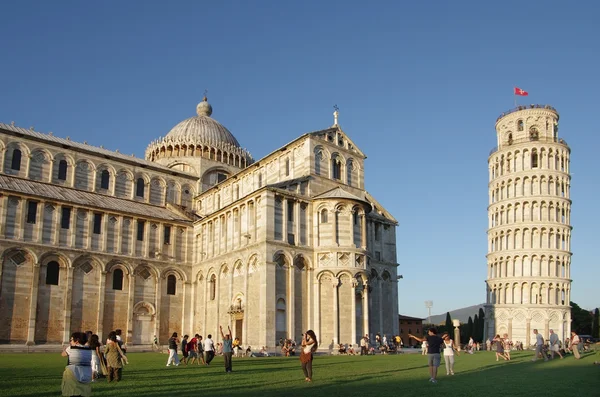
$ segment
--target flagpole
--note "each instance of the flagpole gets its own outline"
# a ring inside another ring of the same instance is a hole
[[[516,109],[517,106],[517,97],[514,87],[513,89],[514,105]]]

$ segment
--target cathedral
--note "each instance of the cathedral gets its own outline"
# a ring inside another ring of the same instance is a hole
[[[395,219],[365,190],[364,167],[366,156],[338,125],[336,109],[333,126],[304,134],[256,161],[227,128],[212,118],[212,107],[205,97],[196,108],[197,115],[178,123],[166,135],[149,143],[143,159],[10,124],[0,124],[0,343],[36,345],[66,344],[71,332],[91,330],[103,338],[113,329],[121,329],[129,346],[150,346],[155,335],[163,345],[172,333],[218,335],[219,325],[229,326],[245,347],[274,346],[279,338],[299,339],[307,329],[314,329],[324,349],[339,343],[357,343],[361,335],[398,334],[398,299]]]

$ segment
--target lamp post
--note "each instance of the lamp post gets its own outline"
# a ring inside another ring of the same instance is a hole
[[[431,324],[431,309],[433,305],[433,301],[425,301],[425,306],[428,310],[428,323]]]
[[[454,328],[454,339],[457,345],[457,347],[459,351],[461,350],[460,335],[460,328],[459,330],[460,325],[460,321],[457,319],[453,319],[452,321]]]

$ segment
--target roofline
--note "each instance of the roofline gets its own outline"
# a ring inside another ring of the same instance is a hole
[[[404,315],[400,314],[398,316],[400,320],[416,320],[423,321],[426,319],[422,318],[418,318]]]
[[[124,154],[84,143],[68,140],[65,138],[55,137],[57,138],[80,145],[85,145],[98,150],[87,149],[66,144],[35,136],[19,131],[20,130],[27,131],[21,127],[0,123],[0,132],[19,138],[24,138],[32,141],[45,143],[49,145],[92,155],[114,161],[157,171],[164,173],[170,173],[171,175],[183,177],[196,181],[199,179],[197,176],[169,168],[147,160],[136,157],[129,158]],[[39,134],[52,136],[39,131],[31,131]],[[7,128],[6,127],[12,128],[12,130]],[[121,155],[116,156],[115,154]]]

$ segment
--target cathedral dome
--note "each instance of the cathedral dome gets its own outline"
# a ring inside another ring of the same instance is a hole
[[[237,140],[230,131],[217,121],[211,118],[212,108],[206,97],[198,104],[196,109],[197,115],[182,121],[172,128],[167,135],[151,142],[146,150],[145,158],[150,161],[158,161],[165,165],[187,163],[190,157],[199,158],[205,158],[239,168],[244,168],[253,162],[252,156],[247,150],[242,148]]]
[[[211,118],[212,111],[212,107],[208,102],[205,96],[202,101],[197,106],[197,116],[192,117],[184,120],[171,129],[165,138],[177,142],[187,142],[215,146],[221,144],[230,145],[234,147],[240,148],[240,144],[230,131],[217,121]]]

